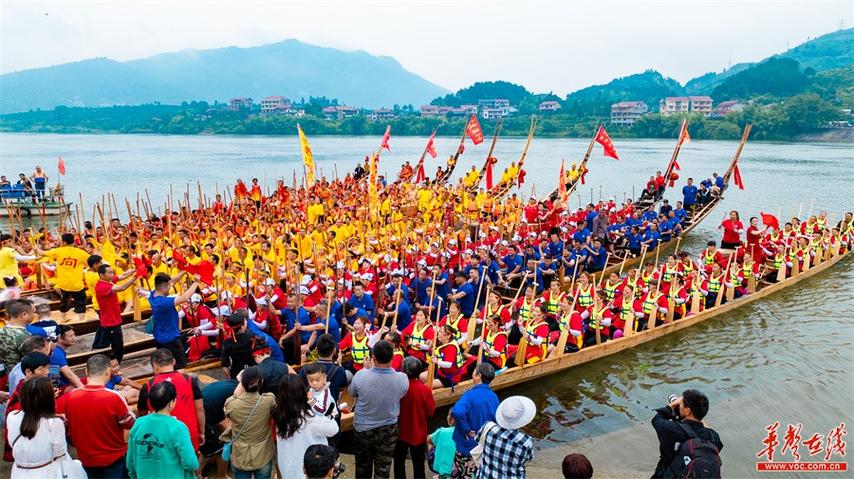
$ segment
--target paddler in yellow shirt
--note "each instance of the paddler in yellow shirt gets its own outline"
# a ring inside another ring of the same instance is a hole
[[[13,247],[12,235],[3,233],[0,237],[0,278],[11,277],[15,277],[18,287],[23,287],[24,281],[20,274],[18,261],[33,261],[38,257],[34,255],[24,255]]]
[[[38,248],[36,252],[49,259],[53,260],[56,266],[55,273],[55,287],[60,291],[60,303],[61,321],[66,323],[66,314],[73,303],[73,308],[80,322],[85,321],[86,303],[86,293],[83,278],[83,271],[86,266],[89,255],[86,251],[74,246],[75,236],[69,233],[64,233],[61,237],[63,245],[42,253]]]

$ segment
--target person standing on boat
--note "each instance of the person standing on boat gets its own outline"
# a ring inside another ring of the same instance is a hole
[[[682,191],[683,197],[682,203],[685,210],[690,211],[692,210],[697,201],[698,188],[693,184],[693,178],[687,178],[687,185],[683,187]]]
[[[721,249],[738,249],[741,245],[741,234],[744,233],[744,228],[743,224],[740,220],[738,212],[734,210],[730,212],[729,219],[723,220],[718,229],[723,229],[723,237],[721,243]]]
[[[132,286],[136,278],[131,276],[135,273],[135,269],[130,269],[118,277],[112,267],[106,264],[101,264],[98,269],[99,279],[94,289],[99,307],[99,326],[103,336],[109,343],[115,359],[121,364],[124,351],[121,307],[118,293],[126,290]],[[125,281],[123,284],[118,281]]]
[[[61,235],[62,245],[44,252],[35,247],[36,253],[53,260],[56,266],[55,273],[55,287],[60,291],[60,302],[59,309],[61,313],[61,321],[65,323],[65,315],[71,307],[69,303],[73,303],[73,309],[81,323],[85,320],[86,304],[85,286],[83,279],[83,271],[90,255],[84,250],[75,246],[75,236],[69,232]]]
[[[155,290],[150,293],[149,301],[151,308],[151,316],[150,321],[153,326],[152,330],[156,349],[164,348],[170,351],[175,360],[175,369],[181,370],[186,366],[187,362],[185,350],[181,337],[178,314],[176,309],[188,301],[198,288],[198,283],[194,282],[181,294],[174,296],[169,296],[170,289],[187,273],[183,271],[173,278],[164,273],[158,273],[154,279]]]
[[[43,171],[41,166],[36,166],[34,171],[30,178],[32,179],[34,186],[36,199],[44,199],[45,195],[46,187],[47,182],[49,178]]]

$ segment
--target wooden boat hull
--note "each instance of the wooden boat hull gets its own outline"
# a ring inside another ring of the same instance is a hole
[[[0,216],[10,216],[26,218],[45,216],[53,216],[68,215],[71,209],[72,203],[56,203],[36,204],[25,202],[7,202],[0,203]]]

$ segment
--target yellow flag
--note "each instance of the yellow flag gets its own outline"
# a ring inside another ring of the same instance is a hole
[[[372,213],[378,212],[379,206],[379,201],[377,188],[378,166],[378,156],[374,155],[371,159],[369,167],[369,206]]]
[[[311,187],[315,181],[315,166],[312,152],[307,139],[303,131],[299,125],[297,125],[303,160],[305,168],[306,182],[307,187]]]

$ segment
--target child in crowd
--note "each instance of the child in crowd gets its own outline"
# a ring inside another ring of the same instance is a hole
[[[427,438],[428,452],[428,466],[434,472],[438,474],[440,479],[450,479],[452,472],[456,447],[452,437],[454,429],[455,423],[453,416],[449,413],[447,417],[447,422],[450,427],[443,427],[438,429]]]
[[[338,406],[330,391],[330,383],[327,379],[327,374],[324,365],[319,363],[309,363],[303,366],[309,386],[309,404],[314,410],[317,413],[337,420],[340,414]]]

